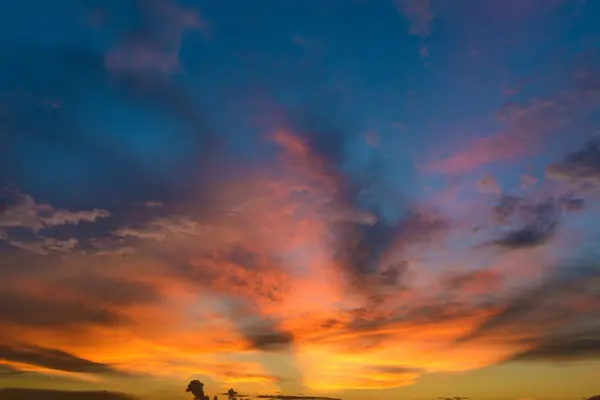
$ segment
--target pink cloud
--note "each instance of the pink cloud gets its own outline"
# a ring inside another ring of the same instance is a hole
[[[417,35],[423,38],[429,36],[431,29],[431,24],[435,16],[435,10],[430,0],[394,0],[394,5],[398,11],[408,19],[411,25],[409,31],[411,35]]]
[[[531,149],[518,136],[502,133],[498,133],[489,136],[472,139],[466,146],[447,157],[424,166],[424,171],[438,173],[455,174],[471,170],[489,163],[500,160],[506,160],[527,154]]]

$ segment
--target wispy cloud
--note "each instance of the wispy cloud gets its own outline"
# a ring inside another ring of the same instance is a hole
[[[40,347],[32,345],[21,345],[0,345],[0,359],[7,361],[38,366],[61,371],[81,373],[114,373],[118,372],[108,365],[87,360],[59,350]]]
[[[424,170],[437,173],[458,174],[472,170],[494,162],[500,162],[531,155],[540,150],[555,135],[569,129],[581,129],[579,125],[600,106],[600,91],[598,91],[597,77],[592,73],[586,73],[584,78],[577,76],[568,78],[565,88],[543,98],[530,98],[521,102],[511,101],[505,103],[495,111],[495,118],[502,128],[497,132],[470,138],[458,149],[452,151],[450,155],[429,163],[425,166]]]
[[[105,218],[111,216],[107,210],[96,209],[89,211],[78,211],[74,212],[66,210],[56,209],[48,204],[37,204],[31,196],[20,192],[5,189],[1,194],[2,209],[0,212],[0,229],[15,228],[26,228],[37,232],[43,229],[50,228],[66,224],[78,224],[82,222],[93,222],[100,218]]]
[[[115,49],[108,53],[105,60],[108,68],[115,71],[148,71],[164,73],[170,73],[176,71],[180,68],[179,56],[186,31],[200,30],[208,32],[209,24],[197,10],[193,11],[182,8],[175,0],[151,0],[149,1],[139,1],[139,9],[141,16],[141,23],[138,29],[125,35]]]

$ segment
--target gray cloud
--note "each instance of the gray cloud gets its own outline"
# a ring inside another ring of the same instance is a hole
[[[247,333],[246,338],[249,342],[252,350],[273,351],[288,349],[294,340],[290,333],[282,332],[269,332],[271,333],[262,332],[260,333]]]
[[[78,242],[77,238],[59,239],[42,235],[40,231],[49,230],[62,225],[77,225],[83,222],[92,223],[112,215],[108,211],[99,209],[79,211],[72,211],[61,209],[57,209],[47,204],[37,204],[31,196],[15,190],[3,189],[0,193],[1,204],[0,219],[0,239],[6,240],[9,244],[19,249],[32,252],[41,255],[47,255],[51,253],[69,253],[77,248]],[[28,241],[16,236],[15,231],[20,229],[29,230],[33,232]]]
[[[456,396],[452,397],[440,397],[437,399],[442,400],[467,400],[470,398],[466,397],[459,396]]]
[[[373,366],[368,369],[376,373],[391,374],[397,374],[412,373],[423,372],[423,370],[418,368],[411,367],[405,366],[382,365],[378,366]]]
[[[550,224],[541,226],[531,225],[508,232],[500,239],[493,241],[494,244],[500,247],[508,249],[516,249],[536,247],[547,243],[554,234],[556,227],[556,223],[552,223]]]
[[[496,222],[501,225],[509,226],[508,230],[498,239],[488,243],[509,250],[537,247],[547,243],[555,234],[561,220],[563,207],[573,210],[583,207],[585,203],[578,199],[574,199],[563,196],[558,198],[550,197],[541,201],[532,201],[524,198],[512,196],[502,196],[497,204],[492,208],[492,214]]]
[[[117,371],[109,365],[88,360],[60,350],[46,348],[28,344],[14,345],[0,344],[0,360],[21,363],[43,367],[55,370],[80,373],[91,373],[95,374],[108,373],[116,373]]]
[[[458,340],[458,342],[470,341],[498,331],[508,331],[531,332],[535,335],[535,328],[541,328],[546,331],[554,326],[563,325],[575,325],[583,318],[597,316],[600,312],[596,300],[598,296],[594,291],[600,281],[600,270],[593,259],[561,266],[554,274],[540,284],[525,291],[518,296],[508,300],[499,300],[493,307],[502,307],[502,311],[489,318],[471,332]],[[579,308],[578,313],[573,313],[572,309],[577,304]]]
[[[54,282],[54,286],[60,290],[77,293],[85,302],[107,306],[126,306],[134,304],[151,304],[159,302],[161,298],[156,286],[124,278],[114,278],[95,276],[80,276],[82,277],[67,278]]]
[[[23,371],[12,367],[8,365],[0,364],[0,379],[4,378],[5,377],[10,377],[22,375],[27,373],[27,371]]]
[[[582,149],[566,155],[562,162],[551,164],[546,167],[546,172],[549,177],[556,179],[568,181],[572,183],[582,184],[586,183],[596,185],[600,184],[600,141],[597,140],[587,141]]]
[[[0,288],[0,323],[12,323],[34,327],[77,327],[91,325],[114,326],[128,322],[127,318],[115,311],[96,306],[91,306],[79,301],[69,301],[36,296],[29,293],[10,291]]]
[[[529,349],[516,355],[511,361],[524,361],[539,362],[591,360],[600,357],[600,329],[589,329],[576,327],[580,329],[570,329],[566,333],[546,335],[533,343]]]
[[[88,211],[71,211],[58,209],[46,204],[37,204],[32,197],[21,192],[7,189],[0,190],[0,198],[2,198],[2,209],[0,212],[0,229],[13,228],[27,228],[36,232],[42,229],[55,227],[60,225],[69,224],[78,224],[82,222],[93,222],[101,218],[109,217],[111,215],[107,210],[96,209]]]
[[[586,208],[585,207],[587,203],[585,199],[581,198],[577,198],[563,197],[561,200],[563,205],[566,209],[568,211],[578,211],[584,208]]]

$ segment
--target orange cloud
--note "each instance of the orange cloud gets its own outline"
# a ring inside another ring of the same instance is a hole
[[[45,374],[65,374],[75,379],[111,380],[109,371],[138,379],[158,377],[172,381],[191,374],[248,390],[277,390],[289,380],[310,390],[380,389],[413,384],[420,376],[431,373],[468,371],[519,357],[544,357],[537,347],[549,342],[544,332],[575,322],[569,314],[553,315],[558,308],[551,296],[559,292],[564,305],[586,315],[600,308],[598,302],[576,296],[576,289],[588,290],[596,275],[582,268],[588,278],[557,282],[537,288],[540,274],[549,271],[543,247],[496,254],[479,246],[459,255],[445,250],[442,240],[462,240],[466,224],[455,223],[424,205],[414,206],[401,224],[383,232],[388,243],[375,258],[353,250],[363,245],[359,229],[347,231],[346,226],[368,229],[381,227],[378,217],[356,207],[345,191],[345,182],[325,154],[317,153],[307,141],[286,131],[278,131],[271,137],[282,148],[276,167],[249,171],[247,179],[222,181],[211,190],[208,203],[163,213],[161,207],[145,208],[150,217],[140,223],[125,222],[90,244],[91,249],[72,248],[62,259],[22,252],[7,264],[7,273],[0,287],[0,326],[11,347],[16,343],[48,343],[46,352],[62,352],[83,365],[105,365],[106,371],[84,375],[66,369],[65,363],[43,364],[37,359],[1,360],[14,369]],[[360,260],[374,263],[372,270],[352,269],[345,265]],[[113,245],[136,249],[130,253],[104,252]],[[340,237],[353,245],[336,247]],[[18,304],[15,310],[1,304]],[[381,241],[365,242],[376,247]]]

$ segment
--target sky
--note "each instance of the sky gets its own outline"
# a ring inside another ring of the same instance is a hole
[[[185,389],[190,379],[203,381],[207,395],[224,397],[231,386],[248,397],[346,400],[467,398],[485,400],[576,400],[600,393],[600,53],[600,2],[587,0],[23,0],[0,2],[0,383],[0,396],[54,398],[43,390],[72,391],[70,399],[191,399]]]

